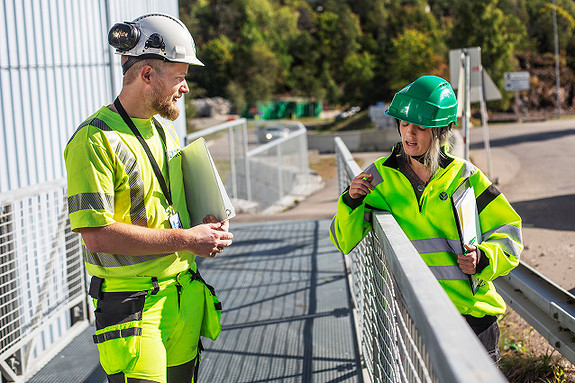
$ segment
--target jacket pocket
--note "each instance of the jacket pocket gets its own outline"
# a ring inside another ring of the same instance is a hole
[[[131,370],[136,363],[140,355],[142,327],[142,317],[147,291],[140,291],[136,292],[118,292],[104,293],[102,298],[95,301],[96,305],[95,315],[96,321],[96,331],[93,338],[98,348],[100,356],[100,363],[108,375]]]

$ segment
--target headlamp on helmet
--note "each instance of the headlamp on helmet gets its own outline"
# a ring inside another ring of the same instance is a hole
[[[108,37],[109,44],[116,49],[117,54],[129,56],[123,67],[124,74],[136,61],[150,58],[173,62],[178,62],[201,66],[205,65],[196,57],[195,43],[189,31],[181,21],[169,15],[160,13],[145,14],[131,22],[118,23],[113,26],[109,32]]]

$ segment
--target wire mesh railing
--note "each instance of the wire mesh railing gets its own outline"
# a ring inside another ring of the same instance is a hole
[[[80,235],[71,232],[68,216],[65,180],[55,181],[0,194],[0,372],[9,381],[23,381],[61,348],[54,346],[67,336],[87,326],[85,276],[82,261],[82,244]]]
[[[357,326],[360,349],[366,380],[373,382],[501,382],[506,381],[488,356],[483,347],[443,290],[431,272],[390,213],[378,212],[372,216],[373,229],[346,258]],[[351,179],[361,171],[351,154],[341,139],[335,138],[339,190],[344,190],[348,186]]]
[[[301,123],[281,121],[273,123],[279,124],[290,133],[285,136],[276,139],[251,150],[247,153],[250,170],[251,195],[249,199],[258,202],[262,210],[268,208],[292,192],[299,186],[310,184],[310,171],[308,165],[307,130]],[[266,128],[260,122],[259,129]]]
[[[259,122],[257,128],[248,130],[246,119],[237,119],[186,135],[186,144],[200,137],[204,137],[208,144],[209,149],[228,193],[232,198],[256,202],[261,210],[268,208],[299,187],[304,187],[310,183],[310,172],[308,164],[307,139],[305,127],[301,123],[282,121],[274,121],[273,125],[285,128],[286,135],[262,144],[257,130],[271,123],[265,122]]]

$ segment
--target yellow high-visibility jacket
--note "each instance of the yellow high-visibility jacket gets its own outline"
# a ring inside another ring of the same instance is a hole
[[[480,170],[471,163],[449,155],[443,158],[439,169],[428,182],[419,201],[409,180],[398,169],[399,151],[396,147],[390,156],[381,158],[364,170],[375,177],[372,182],[375,189],[363,199],[352,200],[346,189],[339,199],[336,213],[330,229],[330,237],[337,248],[346,255],[362,240],[371,228],[371,210],[386,210],[392,214],[438,280],[461,314],[477,317],[501,314],[505,312],[505,302],[495,289],[492,280],[508,273],[518,264],[520,254],[523,248],[521,229],[521,219],[506,199]],[[481,242],[478,246],[480,256],[476,276],[485,282],[473,296],[468,276],[462,272],[457,263],[458,254],[463,253],[451,200],[452,193],[467,179],[474,190],[482,234]]]
[[[158,229],[170,227],[168,208],[169,204],[152,169],[149,159],[141,144],[120,115],[104,106],[81,124],[66,146],[64,156],[67,170],[68,204],[71,228],[75,231],[85,227],[102,227],[118,222]],[[86,251],[84,259],[88,274],[102,278],[117,278],[144,277],[168,278],[195,267],[195,255],[190,252],[183,251],[167,254],[155,254],[144,256],[132,256]],[[168,124],[162,126],[166,133],[165,146],[152,119],[131,118],[146,141],[166,180],[179,180],[183,179],[181,167],[175,166],[180,147],[174,127]],[[178,211],[185,226],[189,219],[185,205],[185,197],[181,192],[177,193],[170,182],[170,187],[175,204],[184,205]]]

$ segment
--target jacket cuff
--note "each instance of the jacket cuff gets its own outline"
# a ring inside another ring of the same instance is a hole
[[[477,248],[478,252],[478,255],[479,259],[476,268],[476,274],[478,274],[482,272],[489,264],[489,259],[484,253],[482,249]]]
[[[349,186],[344,192],[342,195],[342,201],[349,207],[353,210],[362,204],[365,197],[366,196],[363,196],[357,199],[353,199],[349,194]]]

